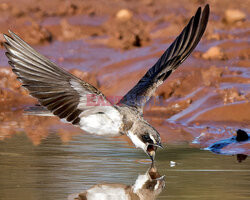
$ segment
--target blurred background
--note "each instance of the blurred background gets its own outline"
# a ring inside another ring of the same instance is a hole
[[[87,189],[94,184],[99,182],[98,178],[93,180],[88,178],[100,175],[102,181],[114,181],[97,171],[91,172],[87,170],[99,165],[95,161],[99,154],[108,159],[114,160],[121,169],[126,164],[128,175],[124,176],[123,171],[117,171],[118,182],[132,184],[131,179],[135,180],[140,168],[137,158],[144,159],[143,153],[133,149],[126,137],[108,139],[102,143],[100,139],[87,136],[77,128],[61,122],[56,118],[25,116],[22,109],[37,103],[20,85],[7,62],[3,45],[4,39],[2,33],[8,34],[9,28],[41,53],[70,72],[100,89],[107,97],[121,97],[132,87],[157,60],[181,31],[199,7],[209,3],[211,12],[207,29],[200,43],[191,55],[166,81],[157,91],[154,99],[149,102],[144,111],[145,117],[160,133],[164,144],[170,145],[170,153],[166,154],[166,149],[159,152],[159,163],[166,167],[169,161],[185,151],[197,156],[197,160],[203,157],[217,163],[216,170],[224,170],[234,162],[233,171],[243,166],[243,174],[234,174],[233,178],[238,177],[243,186],[232,191],[227,199],[235,199],[234,194],[242,193],[242,199],[250,195],[245,188],[249,187],[249,182],[243,178],[249,167],[249,162],[246,158],[250,153],[250,142],[233,142],[220,150],[220,156],[198,150],[208,147],[215,142],[233,137],[238,129],[242,129],[249,133],[250,129],[250,44],[249,0],[106,0],[75,0],[71,1],[61,0],[0,0],[0,140],[0,200],[2,195],[7,199],[15,199],[8,193],[15,191],[20,195],[29,194],[34,186],[33,196],[26,195],[26,199],[43,199],[49,185],[52,189],[46,198],[64,197],[81,189]],[[219,175],[213,174],[222,185],[211,190],[223,197],[227,189],[223,178],[232,179],[228,174]],[[200,199],[199,194],[185,194],[186,198],[182,196],[175,196],[178,192],[169,194],[167,190],[159,199]],[[82,156],[92,164],[81,170],[80,174],[74,174],[75,162],[82,162]],[[56,152],[52,157],[39,164],[30,163],[30,160],[39,160],[50,155],[50,151]],[[171,178],[180,176],[178,180],[189,180],[194,176],[193,172],[186,176],[178,175],[173,172]],[[56,180],[59,185],[46,184],[52,182],[58,166],[62,167]],[[216,195],[212,197],[208,190],[203,195],[203,199],[218,199]],[[81,139],[94,142],[83,147],[77,141]],[[200,177],[201,185],[208,187],[202,180],[212,176],[209,172],[206,177]],[[63,162],[61,160],[68,155],[72,155],[74,159]],[[210,164],[202,165],[197,161],[197,169],[204,169]],[[235,164],[236,159],[245,160],[242,165]],[[114,163],[109,160],[107,170],[112,169]],[[28,168],[27,172],[14,175],[19,170]],[[49,178],[42,182],[37,173]],[[182,164],[186,158],[186,154],[178,158]],[[55,188],[65,190],[61,197]],[[30,180],[22,181],[27,177],[36,183],[30,186]],[[89,156],[89,149],[98,154]],[[117,154],[110,153],[110,145]],[[236,188],[233,182],[228,188]],[[78,178],[85,173],[86,179]],[[71,175],[62,178],[65,172]],[[193,167],[189,159],[186,164]],[[142,174],[148,166],[143,166]],[[45,191],[37,193],[38,188]],[[100,160],[100,165],[106,161]],[[161,168],[166,174],[166,168]],[[238,155],[233,157],[224,155]],[[186,181],[185,188],[189,185]],[[209,183],[213,183],[212,178]]]

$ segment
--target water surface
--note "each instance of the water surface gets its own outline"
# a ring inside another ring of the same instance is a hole
[[[8,200],[21,199],[34,199],[39,200],[66,199],[73,194],[77,194],[84,191],[97,184],[106,183],[117,183],[127,185],[133,185],[139,174],[145,174],[151,163],[145,161],[146,156],[142,151],[130,147],[122,141],[117,141],[108,138],[104,139],[96,136],[82,134],[73,138],[75,139],[66,144],[62,143],[59,136],[55,133],[51,133],[49,137],[42,141],[41,145],[35,146],[30,142],[25,133],[21,133],[0,142],[0,199]],[[186,144],[168,145],[164,150],[157,151],[156,166],[161,176],[165,174],[166,186],[160,194],[157,199],[222,199],[249,199],[250,193],[249,189],[250,183],[250,171],[249,158],[239,163],[235,156],[216,155],[210,152],[190,147]],[[169,161],[173,161],[171,167]]]

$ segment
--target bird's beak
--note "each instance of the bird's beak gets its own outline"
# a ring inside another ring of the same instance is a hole
[[[161,181],[165,179],[165,175],[162,176],[158,178],[156,178],[156,180],[160,180]]]
[[[153,150],[154,151],[147,152],[147,154],[150,158],[152,161],[153,162],[154,162],[155,156],[155,151]]]
[[[159,148],[163,149],[163,147],[161,143],[159,142],[156,144],[152,144],[156,147],[160,147]]]
[[[146,151],[147,155],[149,156],[153,163],[155,156],[155,149],[158,147],[153,146],[155,145],[149,144]]]

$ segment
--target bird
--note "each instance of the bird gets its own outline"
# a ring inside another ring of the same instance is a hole
[[[127,185],[119,183],[102,183],[94,185],[90,188],[76,195],[70,195],[73,197],[68,199],[81,200],[94,200],[98,199],[107,200],[107,199],[118,200],[124,199],[125,200],[152,200],[156,199],[158,195],[162,192],[165,187],[166,182],[165,179],[165,175],[161,176],[153,163],[150,168],[144,174],[140,174],[133,185]]]
[[[208,3],[203,9],[199,7],[196,12],[191,18],[180,34],[166,50],[159,59],[145,74],[133,88],[124,95],[118,103],[112,104],[105,96],[102,92],[90,84],[78,78],[57,65],[44,56],[39,53],[17,35],[13,32],[9,30],[9,36],[4,34],[5,41],[4,45],[6,49],[5,55],[7,56],[9,64],[24,88],[28,90],[29,94],[37,99],[42,108],[47,109],[47,115],[51,115],[59,117],[60,119],[79,127],[86,132],[103,136],[112,135],[110,136],[127,135],[134,144],[136,148],[141,148],[149,157],[153,163],[157,148],[163,148],[160,135],[156,129],[148,122],[143,117],[143,108],[146,103],[155,92],[155,91],[186,59],[198,44],[206,28],[208,21],[210,9]],[[105,105],[101,104],[99,106],[98,102],[105,102]]]

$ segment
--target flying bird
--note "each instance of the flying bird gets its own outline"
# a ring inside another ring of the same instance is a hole
[[[177,67],[182,64],[198,44],[206,28],[209,16],[209,5],[206,5],[203,10],[199,7],[195,15],[190,20],[180,34],[152,67],[146,73],[139,81],[118,103],[114,105],[95,87],[64,70],[36,51],[13,32],[9,31],[10,36],[4,34],[6,42],[4,44],[7,51],[6,54],[13,71],[24,88],[28,90],[31,96],[35,97],[39,102],[49,113],[69,122],[87,132],[100,135],[117,135],[124,134],[128,136],[136,147],[140,148],[154,161],[156,151],[158,147],[162,147],[160,135],[155,128],[146,121],[143,117],[143,108],[146,103],[154,93],[158,86],[162,84]],[[95,102],[102,98],[106,103],[98,106],[88,104],[90,99]]]

